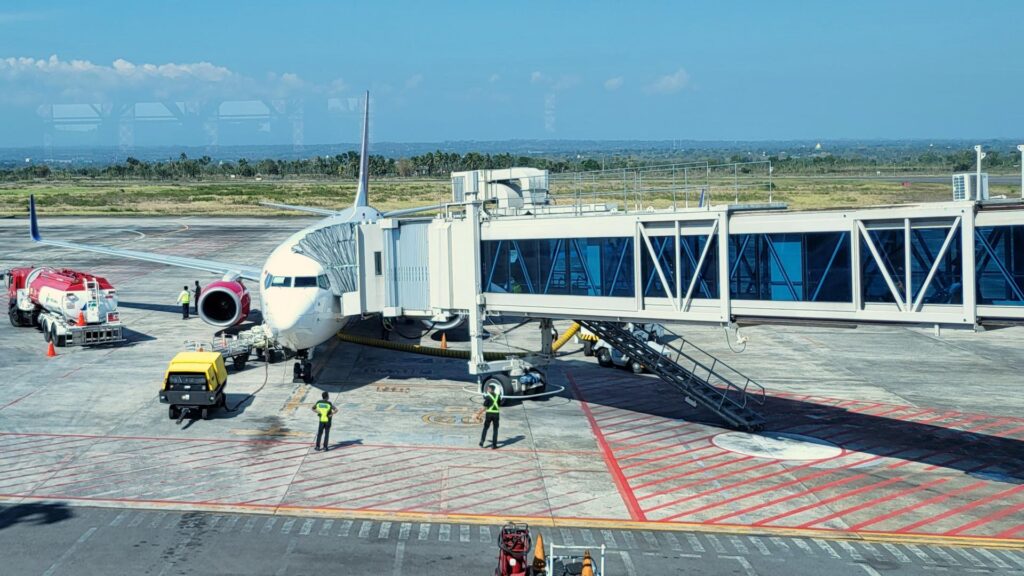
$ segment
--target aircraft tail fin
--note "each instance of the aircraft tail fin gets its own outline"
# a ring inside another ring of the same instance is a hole
[[[359,178],[357,191],[354,203],[354,207],[363,207],[368,206],[368,163],[369,159],[368,152],[368,127],[369,105],[369,92],[366,90],[365,99],[363,125],[360,159]]]
[[[29,209],[30,213],[29,225],[30,237],[35,242],[41,242],[42,240],[39,230],[34,195],[30,195]]]

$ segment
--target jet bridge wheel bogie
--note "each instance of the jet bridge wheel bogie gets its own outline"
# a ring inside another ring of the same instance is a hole
[[[492,385],[498,387],[500,394],[499,406],[505,406],[508,402],[504,397],[514,395],[510,378],[506,375],[502,373],[497,373],[489,376],[484,380],[481,392],[485,394],[489,393]]]

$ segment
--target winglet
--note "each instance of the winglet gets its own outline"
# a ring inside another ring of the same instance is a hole
[[[29,209],[30,213],[30,235],[32,240],[36,242],[41,242],[42,240],[39,230],[35,204],[34,195],[30,195]]]
[[[362,136],[358,187],[354,203],[354,207],[363,207],[368,206],[367,198],[368,186],[368,126],[369,104],[369,92],[366,90],[365,97],[363,127]]]

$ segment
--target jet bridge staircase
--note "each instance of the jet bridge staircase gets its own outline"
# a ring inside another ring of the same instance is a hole
[[[645,369],[658,376],[684,393],[686,401],[693,406],[700,405],[714,412],[734,428],[755,431],[763,428],[766,422],[765,417],[752,408],[753,404],[763,405],[765,397],[764,388],[749,378],[687,340],[666,330],[661,343],[654,344],[650,335],[642,330],[630,331],[622,324],[612,322],[581,320],[579,324],[631,359],[643,365]]]

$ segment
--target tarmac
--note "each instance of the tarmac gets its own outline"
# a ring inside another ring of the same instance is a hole
[[[965,546],[999,551],[1001,566],[977,552],[969,552],[995,570],[1022,570],[1014,561],[1024,543],[1024,401],[1019,393],[1024,357],[1019,326],[980,332],[878,327],[751,326],[742,330],[749,340],[742,352],[719,327],[671,327],[766,387],[767,430],[756,436],[730,431],[712,413],[688,406],[677,391],[652,376],[599,367],[571,342],[547,371],[549,382],[566,390],[548,399],[515,403],[503,409],[498,450],[480,450],[478,405],[464,361],[409,354],[332,340],[316,350],[313,384],[292,383],[292,362],[252,363],[228,379],[228,412],[177,425],[156,396],[167,362],[189,340],[210,340],[216,330],[196,318],[183,322],[175,299],[182,285],[215,280],[202,273],[30,244],[25,220],[0,220],[0,269],[31,264],[70,267],[105,275],[117,288],[130,341],[120,346],[59,349],[57,358],[46,358],[42,334],[31,328],[0,327],[0,359],[8,374],[0,388],[0,505],[63,507],[144,510],[144,524],[199,511],[233,519],[244,527],[250,514],[311,518],[358,530],[421,530],[423,525],[476,532],[514,517],[548,529],[559,542],[565,529],[577,543],[594,534],[652,534],[661,550],[698,534],[703,549],[717,551],[709,536],[730,544],[735,537],[756,558],[770,538],[833,541],[864,543],[900,566],[899,554],[924,566],[978,568],[956,551]],[[42,215],[43,233],[52,237],[253,264],[309,219],[204,218],[194,219],[48,218]],[[538,324],[498,318],[487,326],[491,351],[537,349]],[[311,449],[317,422],[309,407],[326,390],[340,410],[331,433],[332,450],[322,454]],[[439,336],[402,323],[391,339],[437,346]],[[376,337],[382,333],[378,320],[352,322],[349,331]],[[451,347],[467,347],[458,329],[446,335]],[[870,565],[871,548],[854,549]]]

